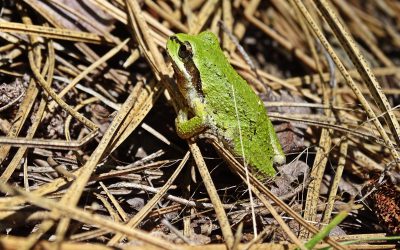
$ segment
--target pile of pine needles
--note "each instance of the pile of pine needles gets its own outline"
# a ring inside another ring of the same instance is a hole
[[[400,167],[399,85],[400,75],[400,1],[325,0],[305,1],[213,0],[173,1],[155,0],[93,0],[71,1],[43,0],[9,0],[1,3],[0,22],[0,248],[6,249],[56,248],[65,249],[157,248],[172,249],[213,248],[248,249],[253,247],[309,249],[315,247],[393,249],[400,240],[400,193],[398,184]],[[219,36],[222,47],[231,63],[264,101],[287,156],[287,163],[275,178],[258,179],[251,175],[247,184],[244,168],[222,146],[201,141],[181,140],[175,133],[174,120],[181,101],[177,95],[172,70],[165,51],[167,37],[179,32],[196,34],[208,29]],[[255,199],[249,199],[250,189]]]

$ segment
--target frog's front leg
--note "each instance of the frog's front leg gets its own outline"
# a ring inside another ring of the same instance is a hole
[[[194,116],[188,120],[188,110],[186,109],[180,110],[177,117],[175,121],[176,128],[178,136],[183,139],[187,139],[195,136],[202,132],[207,126],[206,115],[204,104],[199,101],[193,102],[193,110]]]

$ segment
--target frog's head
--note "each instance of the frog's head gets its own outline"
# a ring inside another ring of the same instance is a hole
[[[185,67],[185,63],[187,63],[193,56],[192,46],[188,40],[183,38],[189,35],[181,34],[177,34],[175,35],[170,37],[167,42],[167,52],[169,57],[170,57],[172,65],[173,65],[175,73],[184,77],[184,78],[188,78],[189,76],[184,74],[188,73]]]
[[[191,100],[198,98],[202,99],[203,95],[200,73],[200,64],[206,60],[212,51],[219,51],[212,48],[219,45],[217,37],[213,33],[205,31],[198,35],[191,35],[180,33],[170,37],[167,42],[167,52],[171,60],[174,69],[178,84],[178,86],[182,94]]]
[[[211,53],[214,51],[218,51],[219,48],[219,43],[217,38],[211,31],[205,31],[197,35],[192,35],[181,33],[176,34],[170,37],[167,42],[167,52],[169,56],[174,67],[175,73],[183,73],[187,71],[187,65],[194,61],[199,60],[205,60],[207,57],[207,53]],[[214,50],[214,48],[218,48],[218,49]]]

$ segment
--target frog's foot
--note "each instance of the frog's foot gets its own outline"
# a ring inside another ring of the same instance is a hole
[[[200,116],[195,116],[189,119],[188,118],[187,110],[180,110],[177,117],[175,121],[176,128],[178,136],[182,138],[183,139],[188,139],[193,137],[197,135],[203,131],[206,127],[205,118]]]

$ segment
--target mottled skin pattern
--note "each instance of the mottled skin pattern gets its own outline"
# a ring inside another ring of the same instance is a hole
[[[257,170],[269,176],[275,176],[275,171],[273,167],[274,162],[281,164],[286,161],[272,124],[260,99],[252,90],[244,79],[235,71],[226,58],[215,35],[210,32],[204,32],[198,35],[176,34],[174,38],[170,38],[167,44],[167,49],[175,70],[179,88],[187,103],[192,116],[188,121],[185,112],[181,112],[177,119],[177,131],[180,136],[186,138],[194,136],[199,133],[209,133],[217,137],[234,156],[242,159],[241,138],[242,140],[246,162]],[[180,56],[179,49],[189,44],[190,57],[185,59]],[[239,115],[241,134],[240,138],[237,114]],[[196,75],[192,72],[196,72],[198,76],[190,78],[189,75]]]

